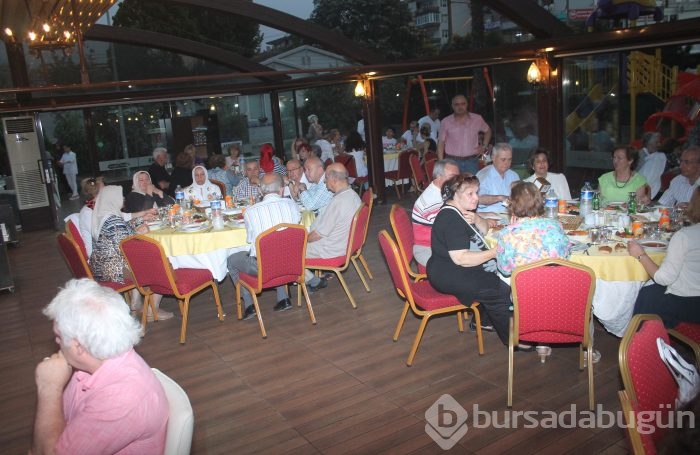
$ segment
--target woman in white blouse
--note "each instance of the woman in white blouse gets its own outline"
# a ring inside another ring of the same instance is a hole
[[[532,154],[530,158],[529,163],[535,173],[524,180],[527,182],[534,182],[538,179],[544,179],[549,183],[556,193],[559,199],[570,200],[571,196],[569,186],[565,176],[562,174],[549,172],[548,170],[550,165],[549,152],[541,148],[537,148]]]
[[[193,168],[192,173],[193,183],[184,190],[186,198],[192,200],[207,201],[215,199],[220,199],[222,196],[221,192],[218,186],[210,182],[206,168],[204,166],[198,165]]]

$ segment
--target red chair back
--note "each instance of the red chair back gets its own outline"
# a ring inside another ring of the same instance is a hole
[[[125,239],[120,243],[120,248],[129,265],[140,292],[146,288],[157,294],[180,296],[171,265],[162,247],[157,241],[141,235],[135,235]]]
[[[429,183],[427,179],[419,158],[417,154],[413,154],[409,156],[409,162],[411,169],[413,177],[417,186],[418,190],[423,191]]]
[[[412,156],[417,156],[418,152],[415,150],[407,150],[399,153],[398,158],[398,164],[397,168],[398,174],[398,179],[410,179],[412,175],[411,171],[410,158]]]
[[[681,322],[673,329],[689,338],[696,343],[700,343],[700,324],[695,323]]]
[[[382,251],[386,259],[394,285],[399,294],[411,302],[413,302],[413,298],[407,275],[407,271],[396,243],[389,235],[386,230],[381,230],[378,235],[378,240]]]
[[[361,198],[362,202],[366,204],[369,208],[371,213],[371,211],[373,206],[374,198],[373,189],[370,187],[362,194]]]
[[[413,251],[414,240],[412,223],[406,210],[398,204],[394,204],[390,212],[390,223],[395,236],[402,259],[407,269],[412,276],[416,275],[411,268],[411,264],[414,258]],[[423,267],[419,265],[419,273],[425,272]]]
[[[426,151],[423,158],[424,162],[427,162],[431,160],[437,160],[438,157],[436,152],[432,151]],[[427,175],[430,177],[431,176],[431,172]]]
[[[428,184],[432,181],[434,168],[437,161],[437,159],[431,159],[425,161],[425,168],[427,179],[429,180]]]
[[[645,420],[646,424],[655,427],[654,431],[649,434],[640,434],[645,453],[656,453],[656,447],[665,434],[670,413],[675,407],[675,400],[678,390],[676,382],[661,359],[659,354],[656,339],[660,338],[669,345],[669,336],[662,322],[657,315],[639,315],[634,316],[627,328],[620,345],[619,352],[619,362],[624,388],[630,401],[635,414],[643,412],[654,417],[652,422]]]
[[[353,224],[351,232],[352,245],[350,250],[351,254],[354,254],[360,250],[365,243],[369,222],[369,207],[363,203],[358,210],[353,219]]]
[[[304,278],[307,232],[303,226],[290,224],[279,224],[261,233],[256,239],[256,251],[258,263],[258,289],[280,286],[292,282],[304,283]]]
[[[337,163],[340,163],[344,165],[350,177],[357,178],[357,172],[356,167],[355,160],[353,155],[343,153],[336,156],[333,160]]]
[[[78,227],[74,224],[72,220],[68,220],[66,224],[66,230],[70,235],[71,239],[77,244],[82,255],[86,262],[89,262],[89,259],[84,241]]]
[[[78,279],[85,278],[93,279],[92,273],[88,265],[80,251],[78,244],[64,233],[62,233],[57,236],[57,242],[60,250],[74,278]]]
[[[592,300],[595,288],[595,275],[590,268],[558,259],[551,259],[537,262],[517,268],[511,279],[514,307],[514,333],[518,340],[545,343],[579,343],[590,336],[589,326]]]

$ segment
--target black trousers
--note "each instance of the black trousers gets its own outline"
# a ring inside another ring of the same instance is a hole
[[[685,322],[700,323],[700,296],[684,297],[666,293],[666,287],[658,284],[652,284],[641,289],[637,298],[633,312],[635,314],[655,314],[660,316],[667,328],[673,328],[681,322]]]

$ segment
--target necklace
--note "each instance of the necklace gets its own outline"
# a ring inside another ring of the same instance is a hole
[[[621,189],[625,187],[630,180],[632,175],[631,172],[627,180],[623,182],[622,186],[620,186],[616,175],[615,176],[614,183],[615,181],[615,186],[619,189]]]

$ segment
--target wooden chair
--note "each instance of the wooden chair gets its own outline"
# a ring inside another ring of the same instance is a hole
[[[427,280],[412,281],[402,259],[396,244],[391,238],[386,230],[382,230],[378,236],[380,246],[387,261],[393,282],[398,294],[404,301],[404,307],[394,333],[393,340],[397,341],[409,310],[412,310],[415,315],[422,319],[407,360],[407,366],[411,366],[428,322],[431,317],[444,314],[456,313],[459,333],[464,331],[462,312],[468,310],[473,311],[476,322],[476,331],[479,354],[483,356],[483,342],[478,301],[467,307],[461,304],[455,296],[440,293],[433,288]]]
[[[312,269],[329,271],[336,274],[353,308],[357,308],[356,303],[341,273],[352,263],[362,282],[368,293],[369,288],[363,275],[356,263],[352,258],[354,254],[362,244],[363,230],[369,218],[369,208],[363,202],[356,212],[351,223],[346,252],[343,256],[331,258],[306,258],[306,267]]]
[[[534,343],[554,344],[559,343],[579,343],[579,370],[583,370],[584,366],[583,348],[587,350],[587,359],[589,390],[589,409],[594,411],[593,350],[593,340],[591,336],[591,319],[592,301],[595,289],[595,273],[588,267],[559,259],[547,259],[515,268],[511,278],[512,295],[514,311],[510,321],[508,352],[508,388],[507,405],[511,408],[513,390],[514,348],[522,341]]]
[[[411,155],[417,155],[417,150],[408,150],[399,152],[397,169],[392,171],[385,171],[384,175],[385,179],[392,180],[398,199],[401,199],[402,195],[398,185],[406,179],[411,179],[411,169],[409,160]]]
[[[222,199],[226,197],[227,194],[226,189],[226,184],[223,182],[219,180],[213,179],[209,179],[211,183],[217,186],[220,190]]]
[[[426,151],[423,157],[424,162],[427,162],[433,160],[437,160],[438,157],[436,152],[432,151]],[[428,174],[429,179],[431,175],[432,174]]]
[[[77,243],[65,233],[62,233],[57,236],[57,242],[60,250],[74,278],[78,279],[85,278],[94,280],[92,272],[88,264]],[[122,294],[135,288],[135,284],[127,279],[124,283],[109,281],[94,281],[103,286],[108,287]]]
[[[427,177],[425,173],[424,169],[421,165],[420,160],[417,154],[409,156],[409,164],[411,169],[412,177],[414,185],[419,193],[423,192],[427,186],[430,182]]]
[[[173,269],[162,247],[157,241],[142,235],[135,235],[122,240],[120,248],[132,271],[136,285],[140,292],[145,298],[142,324],[146,327],[148,310],[149,306],[157,321],[157,310],[152,300],[153,294],[172,295],[177,298],[182,318],[180,337],[180,344],[185,343],[190,301],[193,296],[208,287],[212,287],[219,320],[223,322],[224,316],[216,282],[208,269],[193,269],[187,268]]]
[[[427,277],[425,267],[420,264],[416,263],[418,271],[415,273],[411,265],[414,259],[413,250],[414,240],[412,223],[405,209],[398,204],[394,204],[391,209],[390,214],[390,223],[396,239],[401,256],[407,272],[415,281],[421,280]]]
[[[304,274],[306,257],[307,230],[302,226],[290,224],[278,224],[260,234],[256,239],[256,254],[258,274],[254,276],[239,272],[239,280],[236,284],[236,297],[238,320],[242,319],[242,313],[240,293],[240,285],[244,286],[251,293],[263,339],[267,337],[263,322],[257,296],[263,289],[285,285],[292,282],[298,283],[297,290],[297,296],[298,306],[301,306],[301,296],[303,292],[312,324],[317,324],[309,297]]]
[[[424,161],[424,164],[426,175],[429,182],[427,183],[430,184],[432,182],[433,178],[433,172],[437,159],[432,159]]]
[[[675,408],[675,401],[678,391],[677,383],[660,357],[656,341],[658,337],[668,344],[669,336],[661,320],[657,315],[637,314],[632,319],[626,329],[619,347],[618,361],[624,389],[618,392],[626,425],[628,439],[634,454],[655,454],[658,445],[665,435],[668,427],[668,417]],[[635,420],[641,413],[645,414],[645,426],[654,429],[650,432],[639,432]]]

